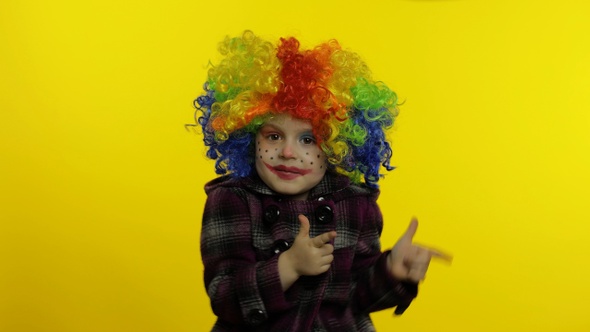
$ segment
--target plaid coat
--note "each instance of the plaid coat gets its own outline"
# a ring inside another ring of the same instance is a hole
[[[211,181],[205,188],[208,197],[204,212],[201,239],[201,252],[205,270],[205,283],[213,311],[218,317],[213,331],[375,331],[368,313],[396,306],[396,313],[401,314],[417,294],[417,285],[393,280],[386,269],[387,252],[381,252],[379,239],[382,229],[382,216],[376,201],[380,191],[350,184],[347,177],[327,173],[323,180],[311,190],[307,201],[296,201],[283,198],[271,190],[257,177],[237,179],[224,176]],[[300,277],[285,293],[281,287],[277,266],[279,254],[288,249],[299,230],[298,214],[305,214],[310,220],[310,238],[331,230],[336,230],[337,236],[334,241],[334,260],[329,270],[321,275]]]

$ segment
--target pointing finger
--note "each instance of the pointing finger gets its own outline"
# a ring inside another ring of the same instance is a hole
[[[447,253],[445,253],[441,251],[433,249],[429,249],[430,254],[433,258],[437,258],[442,260],[448,263],[451,263],[453,260],[453,256]]]
[[[416,247],[427,252],[429,256],[435,259],[439,259],[449,263],[451,263],[453,259],[453,255],[450,254],[445,252],[438,249],[420,244],[415,244],[415,248]]]
[[[315,247],[320,248],[331,241],[336,237],[336,233],[335,231],[331,231],[319,235],[315,237],[312,239],[312,243]]]

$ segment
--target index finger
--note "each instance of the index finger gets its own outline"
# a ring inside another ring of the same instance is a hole
[[[453,259],[453,256],[450,254],[444,252],[437,249],[430,248],[426,248],[431,256],[431,257],[435,258],[440,259],[448,263],[451,263]]]
[[[327,243],[328,243],[333,240],[336,236],[336,232],[335,231],[331,231],[319,235],[313,238],[312,239],[312,243],[316,248],[320,248]]]
[[[426,251],[433,258],[442,260],[446,262],[451,263],[453,259],[453,255],[450,254],[436,248],[416,243],[414,243],[414,246]]]

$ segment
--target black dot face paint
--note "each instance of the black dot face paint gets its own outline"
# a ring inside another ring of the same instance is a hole
[[[328,168],[326,155],[317,144],[312,144],[307,138],[312,136],[311,123],[292,118],[286,115],[281,115],[270,119],[260,128],[255,141],[257,145],[254,150],[258,156],[255,160],[257,173],[266,185],[278,193],[285,195],[291,195],[295,200],[305,199],[308,192],[322,180]]]

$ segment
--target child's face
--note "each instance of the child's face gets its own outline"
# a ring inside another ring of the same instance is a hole
[[[263,182],[273,190],[284,195],[290,195],[294,199],[305,200],[309,191],[321,181],[327,169],[326,157],[324,153],[316,144],[316,140],[312,132],[311,124],[305,121],[293,118],[288,115],[277,115],[263,125],[256,136],[256,170]]]

